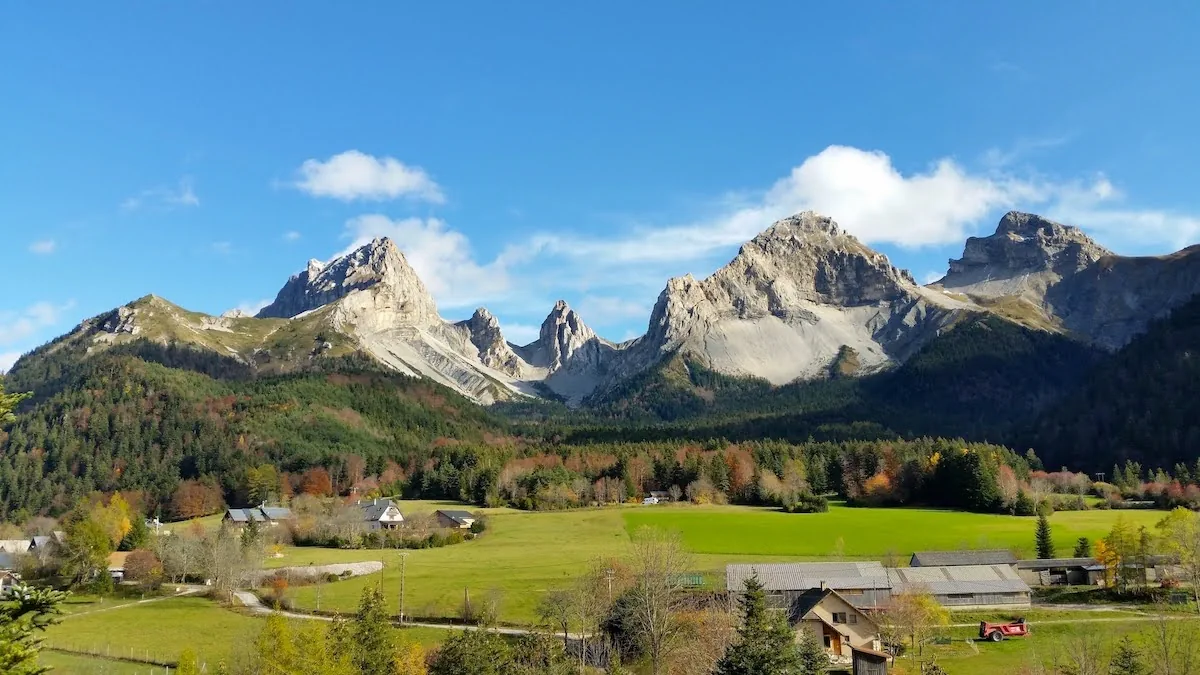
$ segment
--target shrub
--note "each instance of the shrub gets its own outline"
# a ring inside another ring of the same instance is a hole
[[[790,495],[785,499],[782,507],[785,512],[792,513],[822,513],[828,511],[828,502],[824,497],[807,492],[798,492]]]

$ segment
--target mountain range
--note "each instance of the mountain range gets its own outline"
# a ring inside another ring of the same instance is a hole
[[[1200,291],[1200,246],[1161,257],[1124,257],[1103,248],[1078,229],[1028,213],[1006,213],[992,236],[968,238],[961,258],[950,261],[947,276],[925,287],[824,216],[807,211],[778,221],[743,246],[729,263],[703,280],[688,275],[669,280],[653,308],[645,335],[618,344],[599,337],[565,301],[554,304],[531,344],[508,343],[495,317],[484,307],[460,322],[443,319],[430,293],[394,241],[382,237],[327,263],[314,260],[284,284],[274,301],[252,317],[235,311],[218,317],[187,311],[153,294],[95,317],[21,361],[68,348],[87,355],[136,340],[189,345],[235,359],[258,373],[288,372],[325,356],[364,353],[386,369],[440,383],[482,404],[542,397],[575,406],[602,401],[645,372],[675,359],[725,376],[761,380],[775,387],[836,376],[862,376],[895,368],[932,341],[964,322],[985,316],[1065,337],[1103,350],[1114,351]]]

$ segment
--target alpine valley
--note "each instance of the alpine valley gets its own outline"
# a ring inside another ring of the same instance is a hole
[[[484,307],[462,320],[446,319],[394,240],[378,239],[329,262],[310,261],[257,316],[196,314],[152,294],[85,321],[71,332],[21,358],[6,379],[7,390],[34,392],[8,433],[0,432],[0,488],[26,491],[6,499],[5,510],[45,511],[88,489],[138,488],[166,496],[180,480],[229,471],[246,452],[298,470],[334,455],[359,454],[380,467],[400,449],[418,450],[442,439],[484,447],[546,443],[658,442],[667,439],[816,442],[936,436],[1033,448],[1051,466],[1101,469],[1131,459],[1166,468],[1191,456],[1200,439],[1200,376],[1195,356],[1200,340],[1200,246],[1161,257],[1122,257],[1102,248],[1077,228],[1025,213],[1008,212],[990,237],[970,238],[945,277],[925,287],[824,216],[808,211],[776,222],[741,247],[733,260],[704,280],[686,276],[667,280],[641,336],[618,344],[596,334],[578,313],[561,300],[551,308],[535,341],[520,346],[506,340],[495,317]],[[82,454],[72,445],[131,443],[149,450],[168,472],[121,464],[119,448]],[[80,436],[55,440],[56,425],[76,428]],[[1096,429],[1137,418],[1101,440]],[[28,491],[45,476],[56,483]]]

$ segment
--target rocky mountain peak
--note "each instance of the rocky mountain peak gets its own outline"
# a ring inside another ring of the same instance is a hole
[[[993,280],[1046,272],[1062,277],[1076,273],[1111,253],[1075,227],[1062,224],[1034,214],[1012,211],[1002,217],[994,234],[984,237],[972,237],[967,240],[962,258],[949,261],[949,272],[943,284],[952,287],[978,283],[983,280]]]
[[[325,264],[312,259],[303,271],[291,277],[273,302],[258,313],[259,318],[290,318],[338,300],[358,291],[371,290],[387,296],[389,308],[422,322],[436,320],[437,312],[433,299],[394,241],[385,237],[376,239]]]
[[[516,377],[522,374],[521,362],[505,340],[498,320],[485,308],[479,307],[463,325],[467,328],[472,343],[478,350],[480,361],[489,367]]]

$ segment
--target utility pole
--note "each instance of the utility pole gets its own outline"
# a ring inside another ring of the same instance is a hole
[[[408,551],[400,551],[401,569],[400,595],[399,604],[399,620],[402,625],[403,623],[404,619],[405,597],[406,562],[408,555]]]
[[[608,600],[610,607],[612,603],[612,585],[614,578],[615,574],[613,568],[607,568],[605,571],[605,578],[607,582],[608,586]]]
[[[317,588],[316,599],[316,611],[320,613],[321,597],[321,589],[322,575],[319,570],[315,567],[313,562],[310,562],[310,567],[316,574],[316,584]]]

